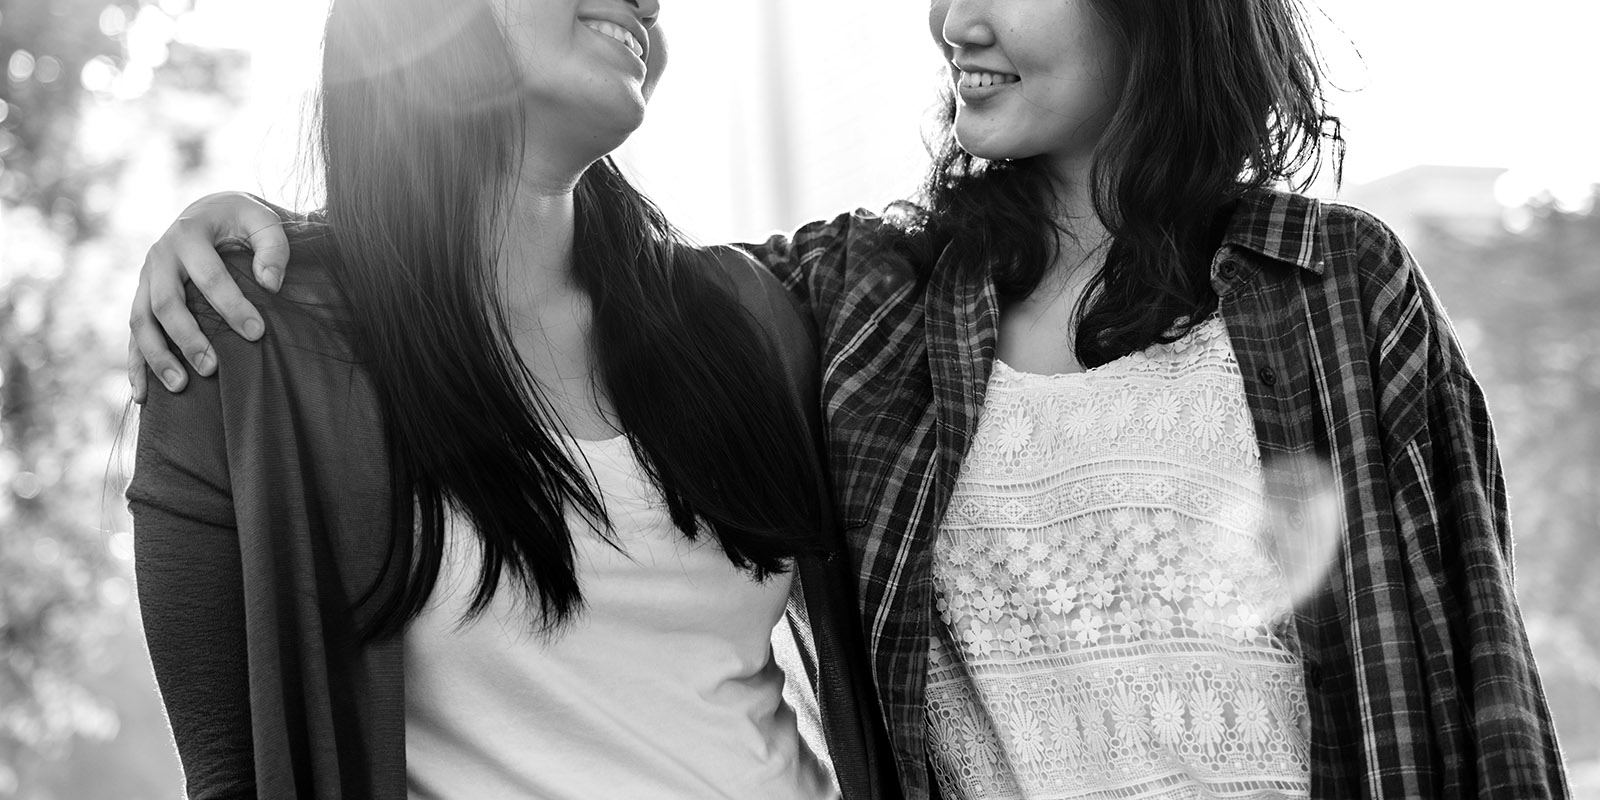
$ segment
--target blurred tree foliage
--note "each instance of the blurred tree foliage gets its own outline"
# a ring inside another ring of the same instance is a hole
[[[130,543],[118,488],[106,486],[121,470],[107,458],[126,414],[120,324],[106,325],[106,284],[130,285],[137,256],[109,233],[126,167],[153,148],[173,151],[180,170],[192,170],[205,159],[204,123],[174,124],[168,101],[232,91],[229,73],[240,66],[238,54],[208,52],[175,39],[177,18],[190,9],[184,0],[0,0],[0,798],[127,798],[169,796],[175,792],[172,758],[131,606]],[[89,753],[95,766],[117,766],[115,778],[83,769]]]
[[[84,230],[90,222],[77,216],[83,191],[98,176],[71,169],[78,113],[85,88],[80,77],[91,63],[113,70],[126,61],[124,49],[118,38],[138,4],[118,4],[101,0],[0,0],[0,65],[5,68],[5,80],[0,82],[0,197],[9,203],[34,205]]]
[[[1472,367],[1486,389],[1505,463],[1516,542],[1517,589],[1565,748],[1572,762],[1600,761],[1600,583],[1588,574],[1600,560],[1600,190],[1599,186],[1586,211],[1564,211],[1547,199],[1522,208],[1519,228],[1483,241],[1464,241],[1437,232],[1426,240],[1428,273],[1468,349]]]
[[[47,333],[61,304],[51,297],[59,269],[22,272],[23,248],[31,250],[28,260],[62,254],[49,251],[93,235],[94,224],[79,212],[88,177],[69,169],[83,89],[79,75],[96,58],[114,66],[123,55],[118,41],[101,31],[101,19],[127,12],[102,0],[0,0],[0,142],[0,201],[8,218],[27,206],[52,223],[25,243],[7,241],[7,264],[0,265],[0,526],[6,533],[0,540],[0,797],[18,793],[35,760],[60,755],[76,736],[105,738],[115,733],[116,718],[81,682],[117,621],[104,612],[100,588],[121,574],[82,504],[100,502],[99,486],[82,484],[82,474],[70,474],[66,461],[82,455],[70,443],[82,441],[83,408],[52,403],[75,377],[54,345],[82,346],[84,342],[51,342]]]

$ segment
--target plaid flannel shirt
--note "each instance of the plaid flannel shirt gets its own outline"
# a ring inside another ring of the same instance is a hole
[[[1290,632],[1302,656],[1309,701],[1313,795],[1320,798],[1410,797],[1548,798],[1568,795],[1558,745],[1513,591],[1512,546],[1501,467],[1484,399],[1438,302],[1413,260],[1388,228],[1362,212],[1293,195],[1265,191],[1243,199],[1212,262],[1212,280],[1243,377],[1263,459],[1272,535],[1291,575],[1312,576]],[[924,269],[874,246],[884,221],[858,211],[747,247],[804,303],[822,336],[822,399],[833,479],[858,586],[864,630],[903,789],[909,799],[935,796],[927,768],[925,694],[933,605],[932,546],[978,420],[996,350],[999,311],[993,285],[962,282],[946,259]],[[1295,538],[1316,521],[1319,497],[1336,534],[1325,559]]]

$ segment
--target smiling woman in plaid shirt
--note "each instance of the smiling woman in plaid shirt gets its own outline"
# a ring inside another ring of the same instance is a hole
[[[831,463],[878,687],[907,797],[1566,797],[1560,754],[1515,598],[1504,481],[1484,400],[1441,308],[1416,264],[1390,230],[1366,213],[1271,189],[1319,162],[1327,128],[1318,69],[1294,0],[935,0],[929,22],[952,67],[947,135],[923,196],[882,216],[856,211],[748,247],[805,305],[821,335],[822,397]],[[239,194],[205,212],[206,228],[276,231],[275,216]],[[149,264],[176,287],[185,271],[172,254],[210,245],[174,227]],[[187,353],[205,349],[179,304],[161,321]],[[154,367],[175,363],[158,334],[137,342]],[[218,305],[238,330],[254,312]]]

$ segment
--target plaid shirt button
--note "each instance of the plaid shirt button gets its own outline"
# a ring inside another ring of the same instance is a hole
[[[1275,371],[1270,367],[1262,367],[1257,371],[1257,376],[1261,383],[1268,387],[1272,387],[1276,385],[1277,381],[1277,376]]]

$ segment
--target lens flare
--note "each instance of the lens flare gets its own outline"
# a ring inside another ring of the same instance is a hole
[[[1263,540],[1272,549],[1283,574],[1291,607],[1296,608],[1310,599],[1320,588],[1338,556],[1344,536],[1344,529],[1338,482],[1327,462],[1313,455],[1268,457],[1264,455],[1263,464],[1266,492]]]

